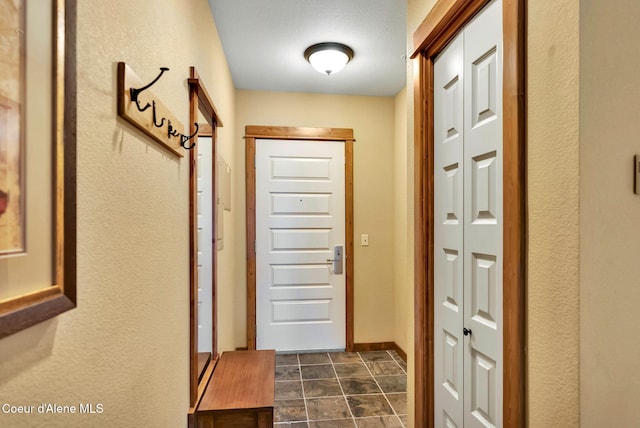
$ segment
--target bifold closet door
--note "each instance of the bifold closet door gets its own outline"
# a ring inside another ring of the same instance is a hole
[[[502,2],[495,0],[486,7],[460,32],[434,62],[434,350],[434,418],[436,427],[498,427],[502,425],[502,234]]]
[[[502,1],[495,0],[486,7],[464,29],[465,125],[464,159],[465,166],[464,263],[465,327],[472,331],[465,339],[466,348],[465,357],[465,415],[464,424],[465,428],[502,426],[503,372],[502,302],[503,270],[502,254],[503,240],[502,207],[503,203],[502,142],[503,119],[502,110],[503,67],[502,58]]]
[[[434,389],[435,427],[461,427],[463,419],[463,323],[464,293],[463,250],[464,236],[463,207],[464,162],[463,89],[463,34],[459,34],[436,60],[434,66],[434,197],[435,204],[434,217]]]

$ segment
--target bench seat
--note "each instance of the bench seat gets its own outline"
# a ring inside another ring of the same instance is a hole
[[[236,351],[223,353],[215,369],[208,385],[196,410],[196,428],[265,428],[273,426],[274,389],[275,385],[275,351],[270,350],[262,351]]]

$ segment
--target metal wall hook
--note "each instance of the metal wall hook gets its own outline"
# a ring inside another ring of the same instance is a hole
[[[161,128],[164,124],[166,120],[166,118],[161,118],[161,120],[159,124],[157,123],[156,104],[155,100],[154,99],[152,103],[153,119],[153,123],[155,127]]]
[[[152,106],[149,102],[143,107],[140,106],[138,98],[140,93],[154,85],[158,81],[165,71],[170,69],[166,67],[161,67],[160,72],[156,78],[144,87],[138,88],[130,88],[130,94],[131,102],[135,102],[137,107],[140,112],[144,111]]]
[[[194,143],[187,147],[186,145],[187,141],[188,141],[198,134],[199,125],[196,121],[194,124],[195,126],[195,130],[193,134],[189,136],[181,135],[181,146],[186,149],[188,150],[193,148],[196,144]]]

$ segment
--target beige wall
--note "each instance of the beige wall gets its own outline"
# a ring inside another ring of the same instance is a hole
[[[528,69],[527,159],[528,213],[527,341],[528,349],[528,417],[530,427],[574,427],[579,425],[579,378],[578,374],[579,294],[578,244],[579,240],[578,195],[578,134],[579,57],[578,50],[579,0],[554,1],[552,9],[547,2],[528,2]],[[413,32],[431,8],[434,2],[425,0],[408,0],[408,33],[410,40]],[[412,145],[412,107],[413,91],[409,83],[409,140]],[[413,366],[410,358],[410,372]]]
[[[356,245],[361,233],[370,233],[370,247],[356,246],[356,342],[395,340],[405,344],[409,359],[409,402],[412,415],[413,367],[413,65],[409,61],[407,92],[392,98],[234,91],[206,0],[123,1],[108,2],[79,2],[78,53],[78,309],[0,341],[0,401],[19,404],[92,402],[105,404],[105,414],[89,417],[69,416],[47,417],[48,426],[123,425],[134,419],[159,427],[183,426],[188,405],[188,164],[176,160],[115,116],[115,62],[125,60],[142,76],[154,77],[160,65],[172,68],[153,89],[185,124],[189,121],[185,79],[190,65],[196,65],[224,121],[219,133],[219,149],[232,168],[232,212],[225,214],[225,250],[220,255],[220,350],[245,345],[244,150],[244,125],[346,127],[355,129]],[[633,303],[639,299],[633,287],[633,254],[639,253],[629,237],[635,197],[629,194],[631,151],[618,144],[632,138],[633,108],[637,87],[624,85],[636,68],[631,61],[612,79],[608,60],[620,62],[631,43],[615,44],[635,28],[624,11],[583,0],[584,40],[581,70],[578,63],[579,0],[559,0],[550,9],[545,2],[529,2],[528,11],[528,324],[529,426],[534,427],[578,427],[578,335],[582,340],[583,423],[599,427],[614,408],[621,424],[628,425],[633,415],[616,403],[632,401],[639,393],[632,381],[638,363],[633,360]],[[581,264],[583,271],[582,321],[578,310],[578,100],[579,70],[583,73],[582,151]],[[434,0],[408,0],[408,40],[433,5]],[[0,417],[2,425],[39,425],[40,417]],[[615,94],[604,107],[599,87]],[[406,113],[407,133],[398,128]],[[599,65],[606,45],[610,56]],[[395,271],[387,260],[393,251]],[[606,145],[599,142],[611,128]],[[632,0],[624,0],[627,7],[637,7]],[[627,353],[611,351],[623,346]]]
[[[640,140],[638,136],[638,112],[640,108],[640,91],[638,72],[640,65],[639,27],[640,3],[634,0],[623,0],[605,3],[592,0],[581,0],[580,79],[580,169],[581,173],[580,188],[580,256],[581,290],[580,349],[581,421],[583,427],[620,426],[638,426],[640,422],[636,403],[640,402],[640,385],[638,374],[640,370],[640,347],[636,332],[639,323],[638,308],[640,304],[640,265],[636,257],[640,254],[640,228],[639,224],[640,196],[633,194],[633,156],[640,153]]]
[[[179,160],[116,117],[116,61],[126,61],[146,82],[157,75],[160,65],[171,68],[152,89],[183,123],[188,125],[188,67],[195,64],[226,125],[220,132],[221,146],[229,162],[233,159],[234,127],[234,90],[206,0],[115,0],[108,2],[78,2],[78,232],[78,308],[0,341],[0,402],[17,404],[52,403],[77,406],[80,402],[103,403],[105,412],[100,415],[0,416],[1,426],[129,426],[138,420],[143,426],[172,427],[185,426],[188,401],[189,294],[188,289],[188,189],[189,167],[186,158]],[[230,348],[232,326],[221,334],[221,348]],[[220,298],[223,303],[233,294],[222,287]],[[221,266],[223,278],[232,267]]]
[[[579,239],[579,116],[579,0],[564,0],[554,2],[553,8],[544,2],[528,2],[528,44],[527,93],[528,107],[527,124],[528,166],[527,170],[528,212],[528,292],[527,296],[528,326],[528,399],[529,423],[531,427],[579,427],[579,270],[578,261]]]
[[[356,141],[354,145],[354,163],[355,303],[355,320],[354,333],[356,343],[394,341],[394,281],[393,258],[394,241],[393,174],[394,137],[394,100],[390,97],[378,97],[268,92],[237,90],[236,95],[236,158],[244,159],[244,143],[242,139],[245,125],[262,125],[353,128]],[[244,279],[238,282],[238,291],[243,294],[237,301],[237,326],[246,322]],[[244,198],[239,209],[236,235],[244,237]],[[242,187],[236,190],[239,199],[244,197],[244,169],[240,167],[234,177]],[[238,243],[242,249],[237,252],[238,263],[245,263],[244,241]],[[361,233],[369,233],[369,247],[360,247],[360,237]],[[244,328],[237,338],[239,346],[245,346]],[[244,272],[244,265],[238,270]]]

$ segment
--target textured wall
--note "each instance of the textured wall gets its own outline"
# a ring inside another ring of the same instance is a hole
[[[640,426],[640,417],[636,405],[640,400],[640,383],[638,379],[640,345],[635,334],[640,318],[637,311],[640,304],[640,266],[637,257],[640,252],[640,228],[639,224],[640,196],[633,194],[633,156],[640,153],[638,114],[640,107],[640,81],[638,74],[640,63],[639,27],[640,3],[634,0],[622,0],[605,3],[592,0],[582,0],[580,14],[580,139],[581,202],[580,209],[580,255],[581,289],[580,348],[581,424],[585,427],[620,426]]]
[[[579,0],[555,1],[553,9],[545,2],[528,2],[528,85],[527,89],[528,109],[527,121],[528,167],[528,285],[528,399],[529,423],[531,427],[575,427],[579,425],[579,267],[578,262],[579,240],[579,104]]]
[[[354,165],[355,303],[355,323],[354,330],[356,343],[394,341],[394,316],[393,259],[394,237],[393,178],[394,100],[390,97],[374,97],[266,92],[238,90],[236,94],[237,159],[244,159],[244,143],[242,137],[245,125],[262,125],[353,128],[356,141],[354,145]],[[246,321],[246,312],[243,297],[237,307],[237,326]],[[244,204],[238,211],[239,219],[237,235],[244,237]],[[360,247],[360,237],[361,233],[369,233],[369,247]],[[243,248],[238,254],[238,262],[244,261],[244,238],[237,242]],[[235,179],[244,185],[244,172],[236,174]],[[245,346],[244,336],[241,336],[241,346]],[[244,186],[238,197],[244,197]]]
[[[196,65],[227,127],[219,133],[229,148],[233,137],[233,86],[216,33],[206,0],[115,0],[108,2],[78,1],[78,206],[78,308],[0,341],[0,403],[77,405],[81,402],[103,403],[105,412],[100,415],[0,416],[0,427],[48,426],[73,427],[124,426],[185,427],[188,407],[189,294],[188,289],[188,158],[178,160],[116,117],[116,61],[125,61],[145,80],[155,77],[161,65],[171,69],[154,87],[154,92],[184,124],[188,124],[188,66]],[[222,342],[229,342],[225,330]]]

